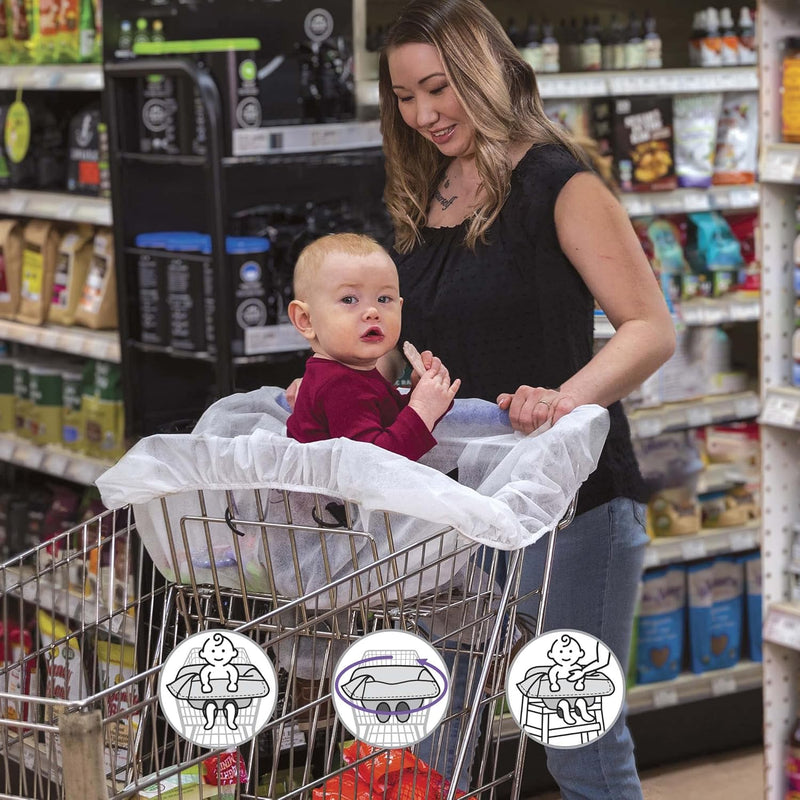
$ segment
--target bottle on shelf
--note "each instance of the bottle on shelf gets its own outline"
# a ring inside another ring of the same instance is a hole
[[[720,32],[720,17],[719,12],[715,7],[710,7],[706,9],[705,19],[706,29],[705,35],[701,41],[700,66],[705,67],[716,67],[722,65],[722,38]]]
[[[657,31],[656,21],[653,15],[647,10],[644,20],[644,50],[645,68],[652,69],[659,69],[663,66],[662,55],[662,41],[660,36]]]
[[[584,18],[583,35],[583,39],[580,48],[580,69],[583,71],[597,71],[601,69],[602,65],[602,50],[599,36],[600,30],[599,18],[596,16],[592,19]]]
[[[130,20],[124,19],[120,23],[120,27],[115,55],[118,58],[129,58],[132,56],[133,34],[132,25]]]
[[[136,31],[133,37],[134,44],[141,43],[145,43],[150,41],[150,36],[148,30],[148,22],[146,18],[141,17],[136,20]]]
[[[689,62],[690,66],[695,67],[701,66],[701,60],[702,44],[706,34],[706,12],[703,10],[695,12],[692,25],[692,30],[689,42]]]
[[[738,36],[736,32],[730,7],[723,7],[720,11],[721,62],[725,66],[733,66],[739,64],[739,43]]]
[[[542,50],[542,64],[541,71],[548,73],[556,73],[560,71],[560,46],[558,40],[554,34],[554,28],[552,24],[545,19],[542,26],[542,38],[541,42]]]
[[[757,50],[755,24],[749,7],[743,6],[740,10],[738,22],[738,63],[742,65],[753,65],[757,63]]]
[[[534,22],[532,18],[529,19],[524,38],[525,42],[521,50],[521,55],[530,66],[537,72],[542,70],[543,54],[539,31],[539,26]]]
[[[642,26],[641,21],[634,11],[630,12],[625,49],[625,69],[633,70],[645,68],[645,47],[644,40],[642,36]]]
[[[165,36],[163,30],[163,21],[159,19],[153,19],[152,27],[151,42],[165,42]]]

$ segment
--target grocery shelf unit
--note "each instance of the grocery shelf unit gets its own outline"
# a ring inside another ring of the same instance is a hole
[[[288,199],[317,202],[347,192],[357,193],[359,182],[350,171],[345,182],[335,171],[347,162],[347,152],[359,154],[366,148],[367,168],[361,171],[374,186],[366,202],[378,203],[382,178],[377,124],[345,123],[262,128],[264,144],[257,155],[233,157],[224,155],[222,116],[218,87],[208,74],[184,59],[142,59],[106,65],[106,91],[110,123],[110,146],[116,254],[124,277],[118,283],[122,363],[128,434],[136,437],[153,433],[179,421],[195,419],[212,401],[235,391],[251,389],[264,384],[286,385],[301,373],[306,344],[288,323],[274,325],[265,354],[231,357],[232,314],[226,302],[215,302],[216,353],[182,353],[171,348],[145,345],[138,341],[138,306],[133,243],[137,234],[150,230],[198,230],[211,234],[215,298],[230,297],[230,272],[225,259],[225,237],[231,216],[241,209]],[[194,84],[204,106],[208,127],[207,155],[203,156],[167,156],[136,153],[130,126],[136,131],[135,81],[153,73],[183,78]]]
[[[0,191],[0,216],[50,220],[66,223],[87,223],[99,226],[112,226],[111,199],[53,190],[48,191],[12,188]],[[40,326],[0,318],[0,339],[13,345],[23,345],[53,352],[118,363],[120,359],[119,337],[117,331],[96,331],[77,326],[69,327],[47,323]],[[0,65],[0,92],[46,93],[49,98],[65,92],[76,93],[85,98],[98,96],[104,85],[102,67],[98,64]],[[71,452],[57,446],[38,446],[11,433],[1,433],[0,438],[0,462],[87,486],[93,486],[95,479],[110,465],[102,460]]]
[[[766,0],[759,4],[761,93],[762,256],[762,289],[764,298],[761,325],[761,388],[764,405],[761,417],[763,518],[764,674],[763,699],[766,784],[766,800],[783,800],[785,787],[784,770],[785,745],[798,705],[796,678],[800,664],[800,609],[788,603],[787,571],[793,525],[800,522],[800,417],[800,391],[790,389],[792,369],[791,338],[794,325],[794,293],[792,289],[793,249],[800,149],[800,145],[781,144],[781,41],[787,36],[800,34],[800,8],[790,0]]]

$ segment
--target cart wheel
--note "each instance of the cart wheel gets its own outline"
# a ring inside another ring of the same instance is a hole
[[[376,713],[378,720],[382,723],[388,722],[391,717],[391,709],[388,703],[382,702],[377,705],[376,709]]]
[[[410,708],[409,704],[404,701],[401,701],[396,704],[395,710],[396,712],[396,718],[398,722],[403,723],[407,722],[410,717]]]

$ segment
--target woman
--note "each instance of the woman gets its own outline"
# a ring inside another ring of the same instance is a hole
[[[437,354],[462,381],[460,396],[490,399],[508,411],[513,428],[526,433],[557,420],[580,404],[595,403],[608,408],[612,426],[599,466],[580,492],[576,519],[559,537],[545,628],[574,628],[593,634],[609,646],[623,665],[627,663],[635,598],[647,540],[643,525],[643,488],[620,401],[671,356],[676,341],[668,309],[626,214],[571,140],[545,117],[533,73],[480,0],[414,0],[403,10],[387,34],[380,62],[380,103],[387,176],[384,198],[395,227],[395,257],[405,300],[402,338]],[[604,737],[581,749],[548,749],[548,766],[566,798],[642,798],[631,739],[623,717]],[[617,331],[610,341],[593,357],[593,309],[595,299]],[[536,545],[526,554],[523,580],[529,588],[540,584],[544,550]],[[535,617],[535,598],[519,611]],[[387,375],[399,364],[384,364]]]

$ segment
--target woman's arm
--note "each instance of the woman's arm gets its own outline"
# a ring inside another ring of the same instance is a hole
[[[562,249],[576,269],[616,330],[614,335],[589,363],[555,390],[538,387],[520,387],[514,395],[501,395],[498,401],[502,408],[509,408],[512,426],[527,433],[548,421],[552,423],[579,405],[593,403],[606,407],[626,396],[662,365],[675,351],[675,330],[665,300],[625,210],[598,178],[590,173],[578,173],[567,182],[557,198],[554,215],[557,234]]]

